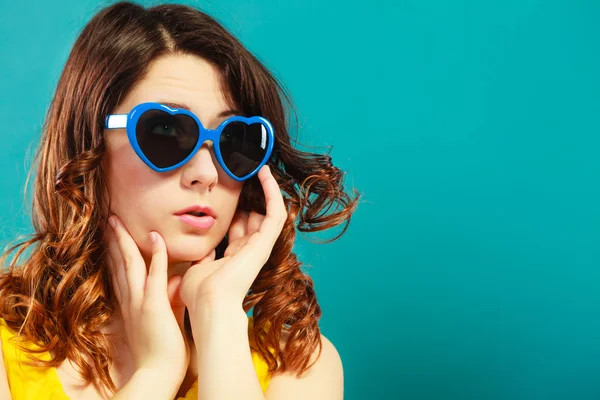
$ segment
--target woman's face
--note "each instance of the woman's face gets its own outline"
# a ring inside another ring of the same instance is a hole
[[[166,243],[171,270],[175,264],[198,260],[212,251],[226,234],[236,209],[243,184],[229,177],[218,163],[214,155],[211,142],[205,142],[192,159],[182,166],[170,172],[155,172],[138,157],[129,143],[125,129],[105,130],[105,140],[107,147],[105,162],[109,192],[112,205],[111,211],[121,219],[148,262],[151,252],[151,245],[147,235],[151,230],[161,234]],[[226,112],[231,109],[226,104],[217,69],[203,59],[192,55],[169,55],[158,59],[152,64],[146,77],[136,85],[128,95],[112,113],[117,114],[126,114],[137,104],[145,102],[173,103],[187,106],[200,120],[204,127],[214,129],[227,117]],[[179,219],[174,213],[193,205],[210,206],[216,215],[215,224],[207,229],[194,228]]]

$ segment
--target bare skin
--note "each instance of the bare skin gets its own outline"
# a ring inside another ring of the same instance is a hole
[[[242,184],[229,177],[217,162],[210,142],[206,142],[192,160],[176,170],[168,173],[157,173],[144,164],[134,152],[128,140],[124,129],[106,131],[107,156],[105,161],[110,194],[113,205],[111,211],[122,219],[149,265],[151,254],[151,245],[146,234],[154,229],[164,238],[169,253],[168,278],[184,274],[194,260],[202,259],[213,250],[227,232],[236,210]],[[145,79],[138,83],[113,113],[127,113],[137,104],[150,101],[185,104],[198,116],[205,127],[213,129],[227,117],[221,116],[230,109],[226,104],[216,69],[203,59],[189,55],[170,55],[154,61]],[[126,335],[120,313],[116,313],[110,323],[101,330],[109,336],[114,363],[110,373],[117,387],[122,387],[131,377],[135,370],[131,352],[125,339]],[[200,235],[189,230],[182,230],[180,223],[172,214],[185,207],[199,203],[210,205],[217,214],[217,222],[208,233]],[[108,393],[99,390],[91,385],[85,386],[71,362],[66,361],[56,370],[66,394],[71,398],[96,400],[109,398]],[[184,395],[197,377],[196,353],[190,340],[190,363],[179,394]]]

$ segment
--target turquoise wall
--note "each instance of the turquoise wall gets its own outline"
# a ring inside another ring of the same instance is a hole
[[[293,94],[303,124],[299,139],[308,145],[332,146],[333,161],[348,172],[347,183],[365,195],[346,235],[334,244],[316,245],[300,237],[296,248],[314,280],[324,315],[320,323],[324,334],[336,345],[345,365],[345,399],[600,399],[600,192],[598,182],[600,175],[600,50],[600,3],[595,1],[512,0],[328,1],[221,0],[188,2],[213,14],[227,26],[280,77]],[[0,115],[3,143],[0,147],[0,217],[4,241],[30,229],[23,194],[29,147],[35,145],[57,79],[79,30],[106,2],[81,1],[23,2],[0,0]]]

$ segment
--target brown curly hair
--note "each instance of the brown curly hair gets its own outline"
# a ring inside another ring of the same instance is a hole
[[[160,5],[148,8],[129,2],[120,2],[100,10],[84,28],[74,45],[61,76],[44,122],[41,139],[29,178],[35,170],[32,216],[34,232],[28,239],[5,249],[0,262],[3,267],[9,254],[18,249],[7,270],[0,275],[0,316],[24,338],[40,346],[38,351],[24,348],[30,355],[29,364],[44,367],[57,367],[67,358],[73,360],[85,380],[96,385],[98,381],[115,393],[116,388],[109,374],[110,359],[107,339],[100,329],[114,312],[115,300],[107,270],[102,263],[105,248],[102,231],[110,206],[102,163],[105,147],[103,136],[105,117],[144,75],[153,60],[167,54],[193,54],[210,62],[219,69],[229,104],[246,115],[261,115],[271,121],[277,136],[269,165],[283,192],[288,211],[288,218],[268,261],[257,276],[242,305],[247,313],[252,309],[253,323],[249,325],[250,346],[268,362],[270,373],[294,373],[299,376],[308,369],[311,355],[321,344],[318,323],[321,313],[311,278],[300,270],[301,264],[292,252],[296,231],[315,232],[340,225],[344,227],[333,241],[344,233],[361,196],[355,190],[353,199],[343,189],[344,172],[332,165],[331,156],[301,151],[293,146],[289,131],[298,127],[298,119],[289,95],[267,68],[215,19],[197,9],[181,5]],[[239,205],[247,210],[265,212],[264,196],[256,175],[244,184]],[[33,353],[52,352],[51,361],[38,360]],[[22,253],[30,247],[31,252],[24,264],[18,264]],[[219,258],[227,244],[226,236],[217,248]],[[281,338],[285,326],[289,339],[282,346]]]

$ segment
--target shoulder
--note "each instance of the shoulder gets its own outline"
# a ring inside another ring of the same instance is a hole
[[[10,399],[11,397],[7,373],[4,360],[4,355],[3,351],[2,340],[0,340],[0,398],[6,399]],[[4,324],[4,320],[0,318],[0,329],[3,329],[2,326]]]
[[[289,400],[310,398],[316,400],[322,399],[333,400],[343,400],[343,388],[344,384],[343,371],[343,364],[339,353],[334,345],[325,335],[321,334],[321,338],[322,348],[320,354],[318,345],[313,353],[308,365],[314,364],[300,377],[288,374],[274,375],[271,379],[266,395],[266,400],[273,400],[284,399]],[[287,331],[283,330],[281,339],[283,342],[287,341]]]

